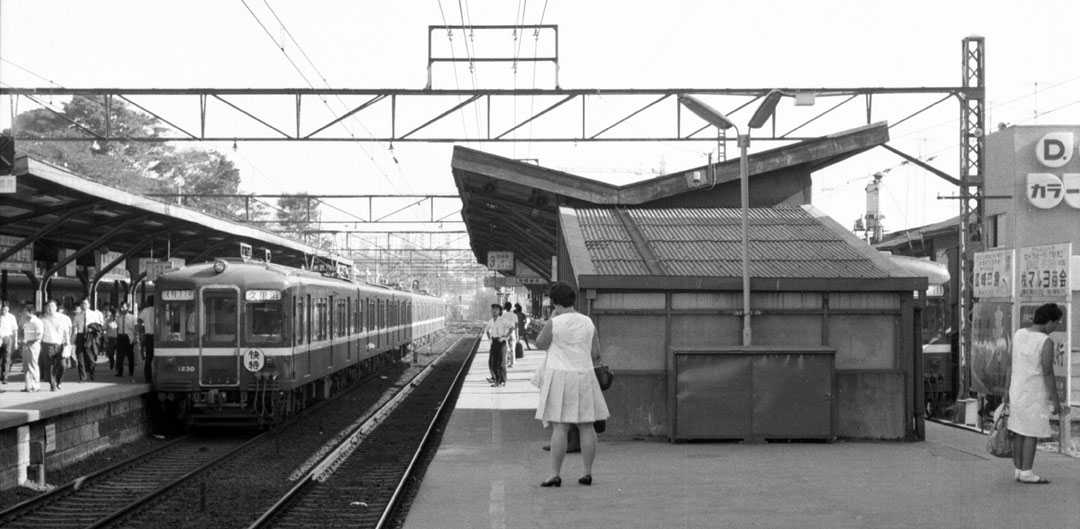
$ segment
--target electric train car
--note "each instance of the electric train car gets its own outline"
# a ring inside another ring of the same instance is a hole
[[[382,287],[260,261],[235,259],[219,259],[163,274],[156,280],[154,389],[169,411],[188,424],[265,424],[275,422],[330,394],[332,388],[344,385],[405,354],[410,344],[419,345],[445,326],[445,302],[440,298]]]

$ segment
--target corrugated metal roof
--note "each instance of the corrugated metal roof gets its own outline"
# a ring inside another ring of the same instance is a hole
[[[751,276],[777,278],[866,279],[891,277],[891,271],[880,266],[859,245],[866,244],[851,237],[845,237],[803,208],[754,208],[749,211],[750,270]],[[630,220],[639,228],[649,248],[656,256],[668,276],[741,277],[741,210],[728,208],[696,209],[627,209]],[[597,273],[604,275],[649,275],[648,268],[620,219],[609,208],[584,208],[575,210],[588,253]]]

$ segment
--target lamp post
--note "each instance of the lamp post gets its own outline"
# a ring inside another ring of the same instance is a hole
[[[749,130],[759,128],[774,114],[776,106],[783,94],[776,90],[769,90],[747,125],[747,134],[742,134],[731,119],[702,101],[688,95],[679,95],[679,102],[693,113],[707,122],[723,130],[735,128],[738,146],[740,150],[740,192],[741,214],[741,237],[743,320],[742,346],[752,346],[752,337],[750,297],[749,250],[748,223],[749,212],[748,179],[748,150],[750,142]]]

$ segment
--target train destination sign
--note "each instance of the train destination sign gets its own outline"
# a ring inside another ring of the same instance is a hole
[[[281,292],[277,290],[248,290],[245,294],[246,301],[253,302],[273,301],[277,301],[281,299]]]
[[[162,290],[160,294],[162,301],[189,301],[194,300],[194,290]]]

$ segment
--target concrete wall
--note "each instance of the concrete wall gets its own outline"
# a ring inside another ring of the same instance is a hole
[[[87,407],[0,430],[0,490],[7,489],[21,484],[27,480],[27,467],[31,462],[31,442],[40,442],[48,448],[45,454],[46,481],[50,470],[79,461],[96,452],[132,441],[149,434],[159,403],[150,392],[121,398],[117,400],[95,403]]]
[[[757,314],[752,321],[755,345],[822,346],[836,348],[833,408],[836,436],[848,438],[897,440],[911,437],[907,419],[914,396],[911,373],[914,367],[913,313],[910,294],[890,292],[753,292],[751,304]],[[741,343],[741,316],[734,315],[741,307],[741,292],[614,292],[602,291],[586,296],[588,307],[581,307],[596,321],[604,360],[617,373],[613,387],[604,394],[613,417],[608,421],[608,431],[617,434],[671,436],[675,402],[670,385],[675,350],[735,346]]]

